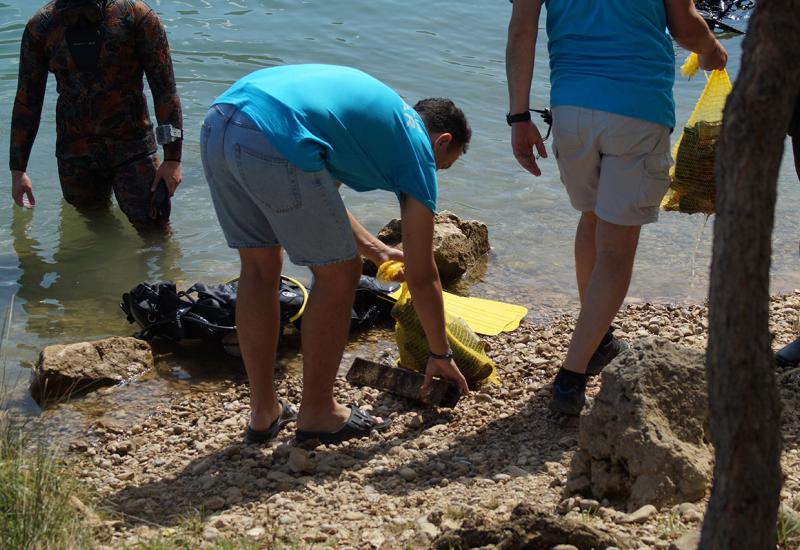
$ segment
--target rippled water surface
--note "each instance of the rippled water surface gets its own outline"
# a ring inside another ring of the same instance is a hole
[[[412,102],[425,96],[451,96],[463,107],[473,125],[474,139],[468,155],[441,176],[441,207],[488,223],[493,251],[480,281],[469,289],[470,294],[512,300],[530,307],[532,319],[544,319],[557,309],[575,307],[572,242],[577,217],[561,187],[553,159],[543,161],[543,177],[536,179],[519,168],[510,153],[508,129],[504,121],[507,99],[503,58],[509,2],[327,1],[188,1],[153,2],[168,30],[185,118],[184,180],[173,205],[173,239],[168,243],[142,241],[117,211],[87,221],[61,200],[54,156],[55,79],[50,78],[42,122],[29,167],[38,204],[33,212],[13,208],[7,178],[0,203],[0,310],[8,321],[0,354],[5,366],[6,385],[21,380],[13,399],[34,411],[23,389],[28,374],[21,366],[35,359],[44,345],[134,332],[117,307],[122,294],[140,282],[170,279],[183,283],[223,281],[237,273],[237,257],[225,245],[215,219],[199,160],[199,130],[206,108],[217,95],[240,76],[258,68],[289,63],[319,62],[354,65],[380,78]],[[632,300],[699,301],[706,297],[713,218],[706,226],[704,217],[665,213],[658,224],[644,228],[631,293]],[[787,158],[781,170],[774,243],[773,292],[798,287],[798,231],[799,184]],[[36,3],[8,0],[0,8],[0,152],[8,151],[9,123],[17,79],[19,42],[24,24],[34,11]],[[381,192],[358,194],[345,190],[345,201],[372,231],[400,213],[393,195]],[[702,77],[689,82],[679,76],[675,91],[679,121],[685,120],[702,88]],[[548,95],[546,51],[541,37],[537,55],[533,106],[544,106]],[[738,73],[741,39],[734,38],[724,41],[731,54],[730,75]],[[307,280],[305,271],[289,266],[288,270]],[[678,49],[679,62],[686,55]]]

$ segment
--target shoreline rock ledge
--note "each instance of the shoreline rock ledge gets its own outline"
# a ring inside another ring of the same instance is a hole
[[[40,354],[39,359],[33,370],[33,377],[30,388],[32,396],[40,405],[60,400],[104,386],[111,386],[130,379],[154,368],[153,352],[149,343],[132,337],[113,337],[90,342],[82,342],[64,345],[60,344],[45,347]]]

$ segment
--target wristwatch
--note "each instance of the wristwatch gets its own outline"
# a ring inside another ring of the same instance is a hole
[[[155,130],[156,140],[159,145],[164,145],[169,144],[183,140],[183,130],[180,128],[176,128],[169,124],[157,126]]]
[[[444,354],[439,354],[432,352],[429,353],[430,358],[444,360],[449,360],[453,358],[453,350],[448,348],[447,352]]]
[[[531,115],[529,111],[525,111],[525,112],[514,114],[507,113],[506,118],[507,124],[510,126],[515,123],[522,122],[526,122],[531,120]]]

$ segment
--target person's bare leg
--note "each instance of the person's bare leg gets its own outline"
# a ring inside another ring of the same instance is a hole
[[[350,414],[350,410],[336,401],[333,395],[334,382],[348,337],[355,291],[360,277],[362,263],[359,257],[344,262],[312,267],[314,282],[303,316],[302,328],[303,376],[303,392],[297,423],[298,430],[317,432],[336,432],[344,425]]]
[[[596,260],[596,231],[597,217],[592,211],[582,212],[576,231],[574,252],[575,256],[576,277],[580,301],[582,304],[584,297]]]
[[[250,385],[250,403],[251,407],[250,426],[253,430],[265,430],[277,419],[281,411],[274,385],[274,367],[276,360],[278,333],[280,328],[278,292],[282,267],[281,247],[240,249],[241,269],[237,296],[236,317],[238,341]]]
[[[630,283],[635,255],[640,232],[640,226],[621,226],[598,219],[596,225],[596,257],[595,264],[584,293],[581,309],[565,360],[563,364],[564,369],[578,373],[584,373],[591,357],[597,348],[624,300]]]

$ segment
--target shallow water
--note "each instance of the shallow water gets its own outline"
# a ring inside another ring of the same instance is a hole
[[[510,3],[487,4],[446,1],[433,4],[420,2],[239,1],[214,2],[193,0],[153,3],[168,29],[184,112],[186,135],[182,183],[173,206],[173,239],[168,242],[143,242],[116,210],[88,221],[61,200],[53,153],[55,84],[51,76],[40,130],[29,168],[38,205],[32,212],[13,208],[10,195],[0,202],[0,312],[9,312],[8,336],[0,350],[6,384],[20,383],[12,393],[12,404],[36,412],[24,389],[28,373],[21,366],[35,360],[43,345],[133,333],[118,307],[121,295],[140,282],[172,279],[184,284],[220,282],[237,274],[236,256],[225,245],[213,213],[199,161],[199,128],[209,102],[238,77],[257,68],[288,63],[317,62],[356,65],[386,82],[411,101],[428,96],[451,96],[464,108],[475,135],[469,152],[453,169],[441,174],[441,208],[487,222],[493,249],[481,280],[469,288],[470,294],[511,300],[529,306],[533,320],[546,319],[553,311],[575,306],[572,241],[576,217],[561,187],[553,159],[542,161],[544,175],[537,179],[520,169],[510,153],[509,132],[504,120],[507,103],[503,57]],[[713,220],[704,228],[704,216],[663,213],[660,223],[645,228],[630,293],[631,300],[700,301],[706,296]],[[780,175],[772,273],[773,292],[799,287],[798,255],[800,190],[790,159],[785,159]],[[0,151],[8,151],[8,130],[16,85],[19,41],[23,28],[36,6],[17,0],[0,2],[0,127]],[[389,219],[399,215],[395,199],[386,192],[359,194],[345,190],[345,201],[368,228],[376,231]],[[675,91],[679,121],[686,120],[703,85],[702,77],[689,82],[679,76]],[[546,49],[540,38],[532,106],[543,107],[548,94]],[[738,73],[741,38],[724,41],[731,55],[731,77]],[[173,384],[181,376],[161,367],[161,379]],[[289,266],[287,270],[307,281],[306,271]],[[676,48],[679,66],[686,53]]]

